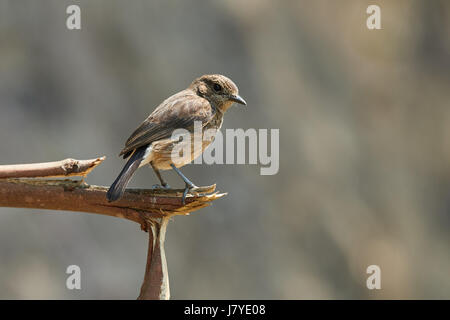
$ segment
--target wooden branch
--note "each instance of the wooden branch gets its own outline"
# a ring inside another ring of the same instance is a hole
[[[152,222],[149,234],[149,240],[146,270],[144,280],[138,300],[168,300],[170,297],[169,281],[164,245],[166,231],[169,217],[164,217],[158,222]]]
[[[141,224],[142,228],[147,231],[148,227],[146,218],[159,218],[174,215],[184,215],[210,205],[210,202],[226,195],[214,192],[215,186],[200,187],[186,197],[186,204],[182,205],[182,194],[185,189],[154,190],[144,189],[128,189],[120,200],[109,203],[106,197],[107,187],[88,185],[79,181],[67,180],[23,179],[0,179],[0,207],[7,207],[30,208],[57,210],[74,211],[106,215],[130,220]]]
[[[44,177],[58,177],[81,176],[85,176],[90,173],[93,169],[104,161],[105,156],[94,159],[84,160],[66,159],[61,161],[29,164],[0,165],[0,179],[5,178],[18,178],[25,177],[29,178]]]
[[[139,299],[169,299],[170,295],[168,276],[164,247],[165,234],[168,222],[172,215],[185,215],[210,205],[212,201],[222,197],[227,194],[214,192],[216,185],[195,188],[188,193],[184,206],[182,201],[183,189],[127,189],[121,199],[110,203],[106,197],[107,187],[86,184],[82,181],[46,179],[28,179],[39,177],[82,176],[83,178],[106,158],[101,157],[96,159],[86,160],[65,159],[61,161],[35,164],[17,165],[6,165],[0,166],[0,207],[9,207],[75,211],[105,215],[126,219],[139,223],[142,229],[149,232],[149,242],[146,271]]]

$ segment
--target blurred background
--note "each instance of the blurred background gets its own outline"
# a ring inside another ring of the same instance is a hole
[[[187,87],[193,79],[208,72],[228,75],[238,86],[249,107],[229,109],[221,131],[227,128],[280,129],[280,170],[276,176],[260,176],[260,165],[188,165],[182,171],[198,185],[217,183],[218,189],[229,194],[212,206],[189,215],[174,218],[167,231],[166,247],[172,299],[333,299],[450,298],[450,46],[450,2],[417,0],[381,1],[346,0],[284,1],[255,0],[244,1],[122,1],[0,0],[0,164],[53,161],[70,157],[82,160],[106,154],[107,160],[87,177],[87,184],[110,185],[125,162],[117,156],[128,136],[164,98]],[[138,296],[146,264],[147,236],[135,223],[115,218],[80,213],[0,208],[0,299],[134,299]],[[81,6],[81,31],[66,29],[66,7],[72,3]],[[81,267],[81,290],[66,290],[66,268],[73,263]],[[381,290],[366,289],[366,268],[373,263],[381,268]],[[367,8],[371,3],[381,6],[381,30],[366,29]],[[158,181],[151,169],[142,168],[129,186],[148,188]],[[172,187],[183,186],[173,171],[163,173]]]

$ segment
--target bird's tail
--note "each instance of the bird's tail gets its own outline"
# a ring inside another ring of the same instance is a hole
[[[144,158],[146,151],[148,146],[143,146],[135,150],[135,151],[128,160],[124,167],[116,179],[110,187],[108,191],[106,196],[109,202],[115,201],[119,199],[123,194],[134,172],[138,169],[140,164]]]

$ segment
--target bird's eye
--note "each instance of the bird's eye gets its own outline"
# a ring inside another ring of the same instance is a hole
[[[219,84],[215,83],[213,86],[214,91],[218,92],[222,91],[222,86]]]

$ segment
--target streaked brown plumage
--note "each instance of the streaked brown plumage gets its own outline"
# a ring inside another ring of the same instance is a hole
[[[177,168],[189,163],[202,153],[212,140],[202,140],[201,149],[194,149],[194,122],[201,121],[203,131],[209,129],[214,133],[221,128],[224,112],[235,102],[246,105],[246,103],[238,94],[238,88],[230,79],[222,75],[205,75],[194,80],[188,88],[170,97],[161,103],[133,133],[127,140],[123,149],[120,154],[125,158],[129,158],[125,166],[108,191],[107,196],[110,202],[120,198],[133,174],[138,168],[148,164],[152,166],[160,181],[162,187],[169,187],[161,177],[159,170],[165,170],[174,169],[183,179],[186,185],[185,193],[183,197],[183,203],[187,192],[191,188],[195,187]],[[187,140],[172,136],[176,129],[186,129],[191,136],[191,155],[182,161],[172,161],[172,152],[175,147],[180,148]]]

